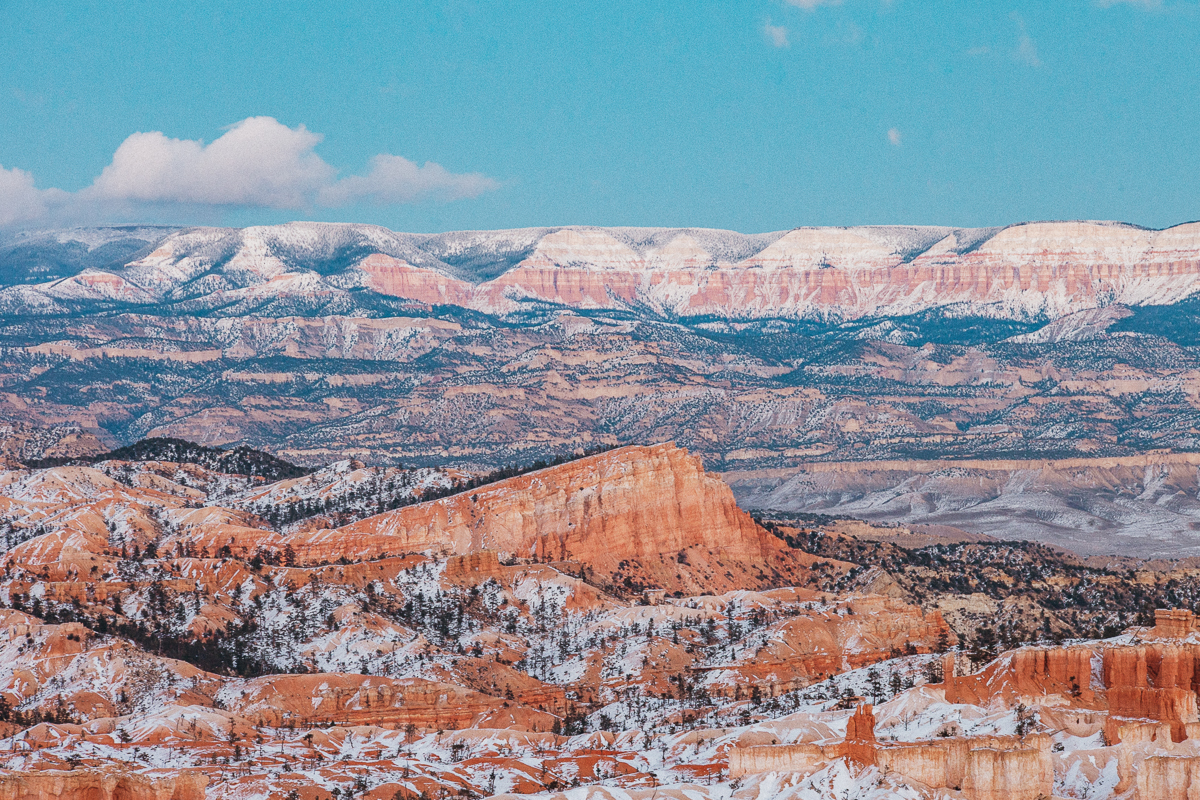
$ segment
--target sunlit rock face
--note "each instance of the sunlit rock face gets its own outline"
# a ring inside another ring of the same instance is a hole
[[[725,586],[728,580],[720,571],[736,568],[743,573],[753,570],[769,575],[788,570],[795,558],[781,542],[756,525],[735,503],[731,490],[718,478],[705,472],[699,460],[673,445],[625,448],[586,458],[423,505],[392,511],[334,531],[317,531],[299,536],[293,544],[302,560],[335,560],[346,554],[358,559],[374,554],[434,550],[458,555],[486,550],[523,558],[587,563],[600,574],[614,574],[622,562],[636,562],[660,572],[671,572],[669,584],[674,589],[685,572],[693,588]],[[691,552],[684,562],[710,560],[721,569],[695,575],[696,566],[678,561],[678,554]],[[668,571],[659,562],[665,555],[672,560]]]
[[[0,796],[14,800],[205,800],[347,796],[385,800],[456,793],[687,800],[852,796],[902,800],[956,793],[970,800],[1035,800],[1040,797],[1190,797],[1197,789],[1200,633],[1189,610],[1168,609],[1112,638],[1021,645],[977,655],[975,622],[951,629],[935,605],[960,595],[914,597],[878,569],[804,551],[798,529],[748,517],[719,478],[683,449],[669,444],[620,448],[473,484],[458,470],[383,468],[346,458],[304,475],[264,454],[222,454],[160,442],[152,453],[192,454],[193,462],[105,458],[91,464],[0,470],[4,547],[0,584]],[[1071,599],[1098,575],[1077,564],[1043,558],[1028,564],[1038,583],[1063,587],[1073,616],[1089,601]],[[1128,577],[1172,594],[1193,592],[1195,579],[1182,570]],[[1047,609],[1027,606],[1028,622],[1046,620]]]

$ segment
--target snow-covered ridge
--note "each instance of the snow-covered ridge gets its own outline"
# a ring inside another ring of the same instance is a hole
[[[531,303],[580,308],[627,308],[671,317],[716,316],[730,318],[895,316],[948,306],[963,314],[1026,319],[1047,319],[1106,305],[1170,304],[1192,296],[1200,286],[1200,222],[1158,231],[1112,222],[1039,222],[989,229],[901,226],[806,228],[759,234],[706,229],[560,227],[430,234],[397,233],[377,226],[302,222],[249,228],[136,229],[137,237],[160,236],[121,266],[87,267],[69,276],[38,283],[36,265],[19,284],[0,292],[0,313],[58,313],[82,302],[168,304],[185,313],[222,311],[229,315],[285,313],[279,302],[295,300],[303,307],[290,313],[356,313],[355,298],[367,293],[427,305],[456,305],[498,315],[516,313]],[[80,229],[32,236],[22,251],[23,263],[37,263],[37,243],[78,242],[91,247],[117,234]],[[0,271],[3,264],[9,243],[0,243]]]

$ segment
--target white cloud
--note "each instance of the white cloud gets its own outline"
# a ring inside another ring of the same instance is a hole
[[[1042,63],[1038,55],[1035,43],[1028,33],[1024,21],[1017,13],[1013,12],[1012,17],[1018,25],[1018,45],[1012,56],[1018,61],[1032,67],[1040,67]]]
[[[788,31],[786,27],[773,25],[768,21],[764,26],[763,32],[768,41],[776,48],[785,48],[789,46]]]
[[[801,8],[807,11],[812,11],[821,6],[831,6],[840,5],[842,0],[785,0],[789,4]]]
[[[47,213],[46,193],[36,188],[33,177],[30,173],[15,168],[7,170],[0,166],[0,228],[38,219]]]
[[[901,133],[898,128],[890,128],[887,133],[887,137],[890,143],[895,146],[900,146],[902,138]]]
[[[87,191],[103,199],[161,203],[299,208],[305,206],[312,194],[332,181],[336,171],[312,151],[323,137],[308,131],[302,124],[293,130],[269,117],[251,117],[236,124],[207,146],[202,141],[171,139],[160,132],[136,133],[128,137],[117,149],[110,163]]]
[[[320,205],[344,205],[361,200],[380,205],[410,203],[423,199],[454,200],[474,197],[499,187],[498,181],[480,173],[453,174],[437,163],[428,162],[422,167],[400,156],[381,154],[371,160],[371,169],[366,175],[350,176],[322,189],[318,199]]]
[[[300,125],[292,129],[270,117],[252,117],[237,123],[212,142],[170,138],[160,132],[138,132],[128,137],[116,150],[111,161],[90,186],[76,193],[37,189],[32,175],[19,169],[0,169],[0,227],[43,222],[78,223],[118,216],[204,215],[232,207],[294,209],[365,202],[383,205],[470,198],[500,187],[497,181],[480,173],[456,174],[433,162],[420,166],[400,156],[381,154],[373,157],[368,174],[337,179],[337,171],[314,151],[323,137]]]

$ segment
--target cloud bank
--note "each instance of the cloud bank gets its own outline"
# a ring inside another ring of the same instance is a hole
[[[35,187],[33,176],[27,172],[15,168],[7,170],[0,166],[0,228],[35,220],[47,212],[47,206],[44,193]]]
[[[319,198],[322,205],[336,206],[365,201],[380,205],[411,203],[426,198],[448,201],[474,197],[499,187],[498,182],[480,173],[453,174],[437,163],[427,162],[422,167],[398,155],[376,155],[371,162],[371,170],[365,175],[347,177],[321,189]]]
[[[254,117],[239,121],[213,142],[171,138],[160,132],[134,132],[116,149],[111,162],[89,186],[75,193],[36,188],[33,176],[24,170],[0,168],[0,228],[57,220],[84,220],[134,208],[244,208],[303,209],[368,203],[378,205],[408,204],[428,200],[444,202],[474,197],[500,187],[497,181],[481,173],[457,174],[432,161],[420,166],[400,156],[385,154],[373,156],[368,173],[338,178],[338,172],[314,151],[323,137],[300,125],[292,129],[270,117]]]

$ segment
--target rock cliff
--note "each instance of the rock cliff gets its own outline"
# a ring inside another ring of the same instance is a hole
[[[148,777],[141,774],[81,770],[20,773],[0,771],[0,800],[204,800],[209,777],[200,773],[178,772],[165,776]]]
[[[301,561],[312,563],[342,559],[359,560],[390,554],[425,551],[461,555],[489,550],[525,559],[578,562],[611,582],[623,581],[675,590],[723,590],[747,579],[756,587],[789,582],[810,558],[795,554],[738,508],[728,487],[682,448],[666,445],[623,448],[440,499],[386,513],[341,528],[292,534],[286,540]],[[736,581],[725,573],[735,569],[741,574]]]

